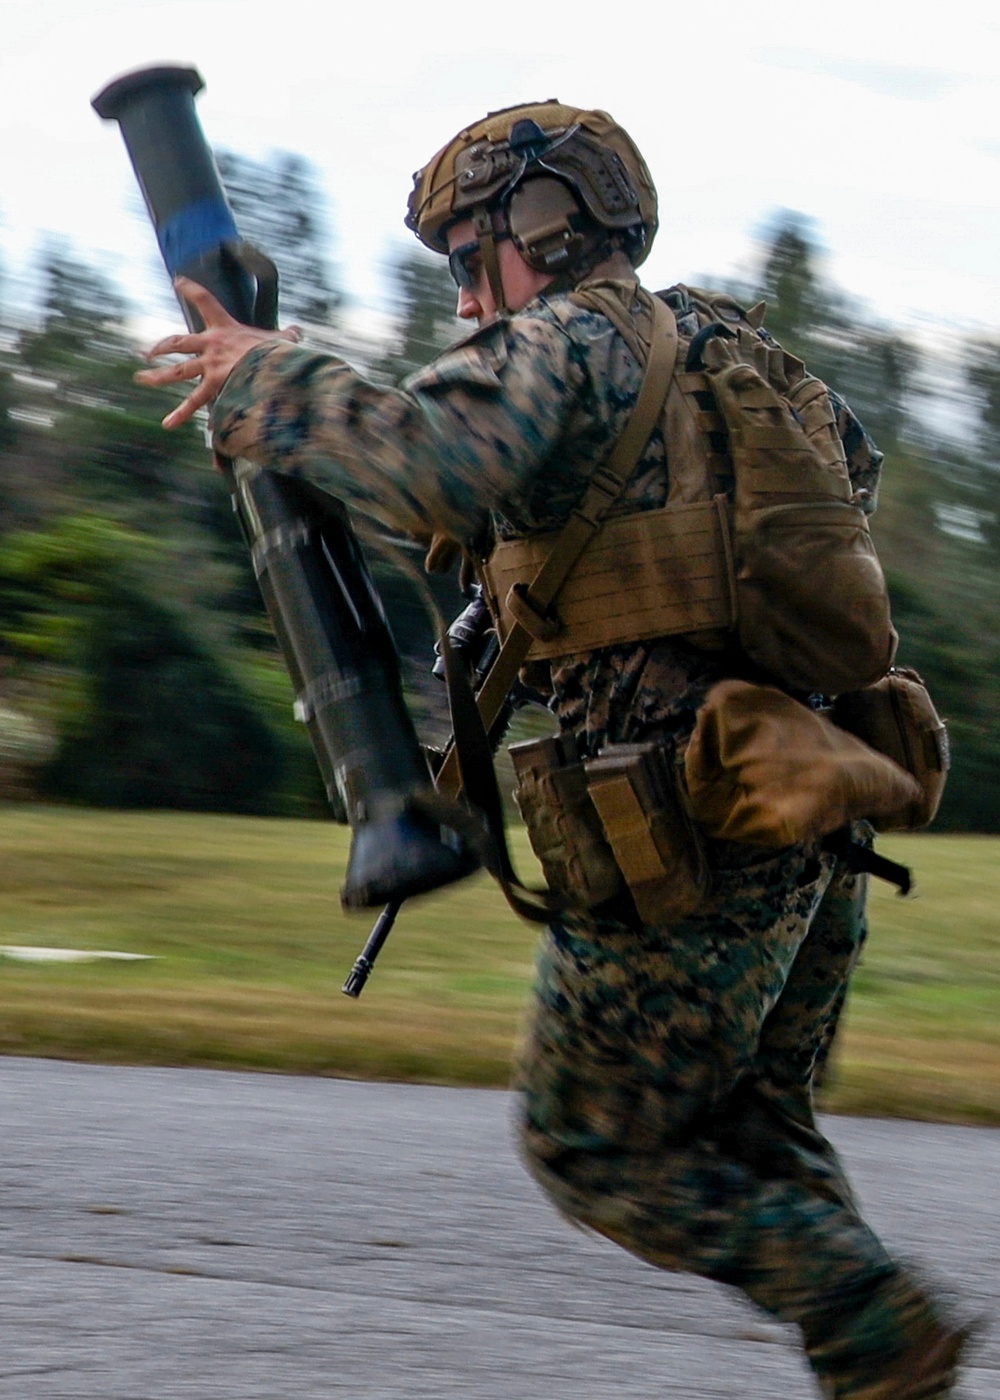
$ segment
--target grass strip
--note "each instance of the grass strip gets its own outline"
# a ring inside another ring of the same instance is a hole
[[[340,912],[338,893],[347,854],[347,832],[329,823],[165,813],[123,813],[34,806],[0,806],[0,943],[147,954],[153,960],[27,964],[0,958],[0,1052],[121,1063],[226,1067],[486,1086],[504,1085],[530,982],[535,931],[516,919],[484,876],[407,905],[364,995],[354,1003],[339,991],[372,919]],[[1000,931],[996,915],[1000,885],[1000,839],[918,835],[882,840],[880,850],[915,867],[918,897],[902,900],[874,881],[869,947],[858,972],[823,1105],[830,1110],[1000,1125]],[[512,842],[523,866],[531,863],[521,831]]]

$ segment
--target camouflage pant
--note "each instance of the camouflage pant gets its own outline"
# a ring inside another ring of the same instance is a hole
[[[692,1272],[737,1287],[774,1316],[800,1326],[810,1362],[832,1396],[855,1396],[930,1314],[927,1300],[891,1259],[860,1215],[834,1150],[815,1125],[811,1087],[818,1059],[824,1058],[865,933],[865,881],[814,852],[793,848],[754,864],[718,870],[710,905],[676,926],[638,929],[609,924],[548,928],[540,951],[536,999],[517,1076],[523,1104],[520,1137],[530,1168],[561,1210],[655,1265]]]

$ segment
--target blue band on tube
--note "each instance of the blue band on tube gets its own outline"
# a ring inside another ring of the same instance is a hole
[[[222,243],[238,240],[239,236],[232,214],[227,204],[219,198],[211,197],[188,205],[158,227],[157,236],[164,262],[171,277],[178,275],[188,265],[204,254],[214,251]]]

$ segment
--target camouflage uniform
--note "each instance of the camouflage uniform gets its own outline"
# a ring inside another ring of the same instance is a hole
[[[799,1324],[812,1365],[832,1396],[862,1396],[876,1371],[929,1322],[928,1304],[860,1217],[836,1157],[812,1118],[812,1081],[817,1058],[825,1052],[865,935],[864,882],[816,849],[760,850],[713,842],[714,893],[700,913],[667,928],[583,917],[547,929],[540,949],[535,1001],[518,1070],[522,1141],[529,1167],[562,1210],[653,1263],[734,1284],[779,1319]],[[491,531],[509,537],[562,524],[591,471],[621,433],[637,397],[642,370],[605,317],[557,294],[486,325],[394,391],[371,386],[338,359],[283,344],[254,350],[235,370],[214,411],[215,447],[312,480],[368,514],[424,539],[441,531],[481,552]],[[735,659],[667,638],[562,658],[550,664],[551,707],[585,756],[609,742],[686,737],[707,687],[732,671]],[[669,465],[662,435],[655,432],[616,510],[654,509],[665,503]],[[847,408],[837,402],[852,481],[875,501],[881,457]],[[699,329],[683,288],[667,294],[683,336]]]

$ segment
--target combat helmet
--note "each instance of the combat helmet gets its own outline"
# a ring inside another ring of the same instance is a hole
[[[458,220],[471,218],[497,307],[504,306],[494,243],[504,237],[512,238],[525,261],[535,269],[575,281],[614,246],[622,247],[634,267],[647,257],[657,226],[657,195],[645,161],[627,133],[604,111],[579,109],[551,100],[502,109],[463,129],[415,174],[405,223],[433,252],[448,253],[446,229]]]

